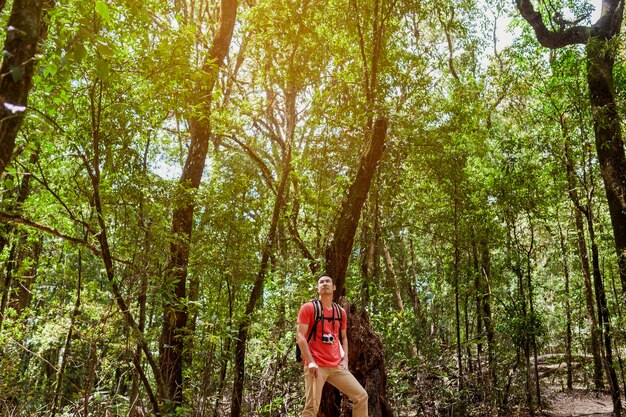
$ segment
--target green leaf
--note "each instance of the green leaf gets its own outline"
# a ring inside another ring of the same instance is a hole
[[[114,49],[106,43],[101,41],[99,41],[96,48],[99,54],[104,57],[110,57],[114,55]]]
[[[57,74],[58,68],[55,63],[52,62],[48,64],[44,70],[44,75],[49,76],[47,75],[51,75],[53,76]]]
[[[110,19],[109,9],[105,2],[100,0],[96,2],[96,11],[101,18],[108,23],[111,23],[111,17]]]
[[[12,176],[7,176],[4,181],[4,188],[7,190],[12,190],[15,186],[15,182]]]
[[[75,46],[73,53],[73,59],[77,62],[81,62],[83,59],[87,54],[87,50],[83,44],[82,43]]]
[[[108,62],[100,59],[96,61],[96,72],[99,78],[105,81],[108,77],[110,69],[109,66]]]

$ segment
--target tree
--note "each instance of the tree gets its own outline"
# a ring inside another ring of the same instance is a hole
[[[199,188],[205,164],[211,136],[211,129],[209,121],[213,91],[219,71],[228,52],[234,29],[238,0],[221,0],[219,27],[213,39],[211,48],[206,55],[202,69],[208,78],[194,86],[194,111],[188,115],[189,131],[191,140],[182,174],[179,180],[181,197],[177,203],[172,218],[172,232],[175,238],[170,245],[171,263],[165,285],[172,288],[171,301],[165,305],[159,358],[164,380],[168,390],[168,397],[177,405],[181,405],[183,398],[183,370],[184,352],[188,339],[188,308],[185,304],[187,299],[193,300],[198,296],[187,291],[187,273],[195,204],[192,193]]]
[[[5,41],[2,65],[0,69],[2,76],[0,82],[0,174],[3,173],[12,156],[16,137],[19,131],[26,109],[33,76],[37,65],[36,55],[41,47],[40,43],[46,38],[48,26],[47,14],[54,4],[52,0],[16,0],[13,4],[7,27],[7,36]]]
[[[560,26],[555,30],[548,30],[541,14],[535,10],[530,0],[517,0],[516,4],[522,16],[532,26],[540,45],[553,49],[579,44],[585,46],[587,62],[587,83],[593,114],[596,149],[608,202],[622,286],[626,287],[626,159],[620,124],[620,117],[617,110],[614,71],[616,51],[615,40],[620,33],[623,19],[624,6],[620,1],[610,0],[603,3],[602,14],[596,23],[591,26]]]

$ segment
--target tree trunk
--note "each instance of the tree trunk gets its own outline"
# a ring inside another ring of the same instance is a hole
[[[362,157],[356,177],[349,189],[347,195],[342,204],[332,239],[326,250],[326,273],[333,278],[336,286],[335,297],[339,298],[346,295],[345,288],[345,275],[353,245],[354,238],[361,214],[361,210],[366,200],[375,171],[383,153],[387,127],[387,118],[379,118],[375,124],[367,151]]]
[[[404,315],[404,304],[401,296],[400,287],[391,256],[388,247],[383,242],[383,252],[387,268],[388,273],[391,280],[392,291],[395,299],[398,310]],[[417,346],[413,342],[410,347],[409,353],[409,357],[413,358],[417,356]]]
[[[606,51],[608,46],[605,41],[593,40],[586,45],[587,59],[587,77],[593,113],[596,149],[606,193],[618,261],[622,291],[626,294],[626,159],[615,95],[615,87],[613,83],[614,50]]]
[[[160,400],[165,399],[166,392],[160,369],[155,360],[152,349],[148,344],[143,332],[141,332],[135,320],[118,284],[108,237],[108,230],[104,210],[100,196],[101,168],[100,151],[100,129],[102,105],[101,101],[102,95],[102,81],[92,86],[90,93],[90,109],[92,144],[92,158],[82,155],[83,163],[91,182],[93,194],[91,199],[91,203],[95,211],[98,223],[98,231],[95,237],[100,245],[101,257],[105,270],[115,301],[132,333],[137,339],[151,368],[158,391],[159,401],[155,396],[149,382],[145,377],[139,362],[135,361],[136,370],[142,378],[146,390],[151,400],[155,416],[160,414]]]
[[[534,243],[535,239],[534,228],[530,214],[528,214],[528,222],[530,227],[531,237],[531,241],[529,249],[526,255],[527,269],[526,268],[527,278],[528,299],[529,303],[530,317],[532,328],[532,332],[530,340],[532,345],[534,364],[533,368],[534,372],[535,392],[537,399],[537,405],[541,410],[542,403],[538,365],[538,357],[536,337],[536,330],[539,326],[536,322],[536,316],[534,308],[534,287],[532,281],[532,265],[531,258],[534,251]]]
[[[5,311],[8,305],[11,294],[11,290],[12,286],[13,276],[16,270],[17,242],[13,242],[10,249],[8,258],[6,264],[4,281],[2,287],[2,294],[0,304],[0,330],[2,329],[3,321],[4,321]]]
[[[474,278],[474,299],[476,319],[476,357],[477,369],[482,388],[482,400],[484,401],[488,396],[490,389],[489,383],[485,379],[482,365],[483,345],[483,314],[484,314],[481,303],[484,292],[482,285],[481,275],[478,257],[478,245],[474,235],[472,242],[472,263]],[[470,344],[468,340],[468,347]]]
[[[11,158],[15,145],[15,141],[21,125],[26,108],[33,77],[37,62],[36,55],[39,49],[39,43],[46,38],[48,26],[47,21],[47,12],[53,5],[53,0],[15,0],[13,4],[7,27],[9,28],[4,46],[4,57],[0,71],[3,75],[0,79],[0,175],[3,173]]]
[[[32,297],[30,290],[30,286],[34,279],[41,247],[41,240],[32,247],[32,253],[34,260],[33,264],[27,277],[19,279],[18,288],[14,291],[13,278],[14,273],[19,270],[21,263],[31,250],[28,242],[28,232],[23,230],[15,233],[16,228],[14,224],[3,225],[2,236],[0,236],[0,254],[5,245],[9,243],[13,234],[16,241],[11,247],[6,269],[4,286],[2,288],[2,300],[0,303],[0,328],[1,330],[5,311],[10,299],[14,298],[16,300],[11,305],[19,312],[29,304]],[[30,181],[32,177],[29,173],[25,173],[21,180],[15,196],[10,196],[9,199],[16,199],[10,203],[14,212],[18,214],[22,212],[22,206],[30,194]],[[36,163],[40,152],[37,150],[30,155],[29,163],[32,165]],[[15,292],[15,297],[11,297],[13,292]]]
[[[334,279],[336,287],[335,297],[337,301],[346,295],[345,276],[362,207],[366,200],[375,171],[383,153],[387,127],[387,118],[379,118],[375,122],[370,142],[367,150],[361,159],[358,172],[348,191],[347,196],[342,205],[332,239],[326,251],[326,273]],[[349,311],[348,334],[351,363],[351,370],[368,392],[370,417],[387,417],[393,414],[386,398],[386,377],[382,344],[379,337],[373,331],[365,310],[350,306]],[[339,408],[335,406],[336,390],[327,384],[325,388],[318,416],[333,417],[339,416]]]
[[[458,222],[459,201],[457,197],[457,187],[455,183],[454,188],[453,208],[454,228],[453,244],[454,246],[453,274],[455,318],[455,327],[458,375],[458,383],[457,388],[462,402],[461,407],[465,408],[463,395],[464,385],[464,374],[462,356],[462,348],[461,331],[459,298],[460,298],[460,256]]]
[[[572,353],[572,332],[571,327],[572,320],[571,316],[570,295],[570,281],[568,260],[568,253],[562,228],[559,220],[557,216],[557,222],[561,252],[563,269],[565,284],[565,294],[566,326],[566,330],[565,334],[566,338],[565,353],[567,372],[567,389],[572,391],[573,387]]]
[[[172,234],[178,238],[170,244],[171,268],[167,273],[166,291],[171,291],[167,299],[171,300],[164,306],[162,334],[160,344],[160,361],[163,379],[167,388],[167,396],[172,402],[173,406],[181,405],[183,400],[183,363],[187,337],[188,313],[186,302],[187,296],[187,275],[195,202],[190,192],[199,188],[211,137],[209,119],[212,92],[220,69],[229,49],[234,29],[237,6],[237,0],[222,0],[221,5],[219,26],[213,40],[212,46],[206,57],[203,71],[210,76],[204,85],[196,86],[198,92],[194,105],[198,107],[197,112],[189,117],[189,130],[191,141],[182,174],[179,180],[181,196],[173,213]]]
[[[71,348],[71,341],[73,336],[76,319],[80,311],[81,301],[82,279],[82,251],[79,249],[78,258],[78,279],[76,297],[74,308],[71,315],[70,324],[67,334],[64,348],[60,366],[59,367],[57,377],[56,388],[51,411],[49,416],[55,417],[59,407],[59,400],[62,392],[64,376]]]
[[[485,284],[481,292],[482,298],[481,303],[487,342],[487,349],[489,372],[490,378],[489,393],[491,394],[493,390],[498,384],[495,359],[495,327],[493,321],[491,310],[490,291],[490,255],[488,246],[486,242],[482,240],[481,245],[481,274],[484,279]]]
[[[592,247],[592,261],[594,286],[596,297],[596,303],[598,311],[598,320],[599,326],[602,331],[602,335],[604,342],[605,353],[604,358],[604,365],[607,375],[614,408],[613,412],[616,417],[620,417],[622,409],[620,394],[620,390],[614,365],[612,350],[612,340],[610,318],[603,281],[600,270],[598,247],[595,238],[595,234],[592,215],[589,206],[586,211],[590,239]]]

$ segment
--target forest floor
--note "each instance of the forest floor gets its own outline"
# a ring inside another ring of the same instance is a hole
[[[611,417],[613,408],[612,401],[609,394],[590,392],[586,390],[576,389],[570,391],[552,388],[545,391],[546,397],[549,404],[544,411],[544,416],[553,417]]]

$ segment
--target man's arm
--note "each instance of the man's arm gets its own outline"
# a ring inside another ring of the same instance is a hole
[[[309,364],[309,368],[313,377],[317,377],[317,370],[318,366],[313,358],[308,344],[307,337],[309,326],[308,324],[298,323],[296,335],[296,340],[299,346],[303,356]]]
[[[344,355],[340,363],[340,368],[345,370],[349,370],[348,363],[349,365],[348,354],[348,342],[347,331],[347,327],[341,331],[342,335],[342,346],[344,353]]]

